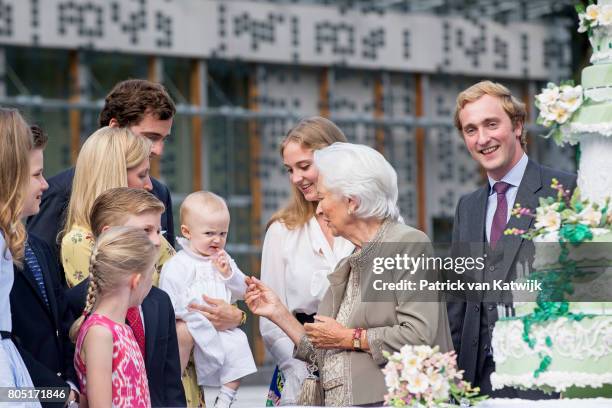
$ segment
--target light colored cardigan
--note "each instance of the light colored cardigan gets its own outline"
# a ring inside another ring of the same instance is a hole
[[[347,327],[354,328],[361,327],[367,329],[367,338],[370,350],[366,352],[348,350],[342,353],[344,361],[344,375],[338,378],[330,378],[322,372],[322,385],[324,390],[329,390],[341,384],[345,387],[344,392],[345,396],[342,401],[326,401],[327,404],[340,405],[360,405],[381,402],[387,390],[381,370],[387,362],[382,351],[396,352],[405,344],[439,346],[442,353],[453,349],[445,303],[419,301],[410,298],[410,294],[402,293],[400,297],[394,296],[394,301],[378,302],[363,302],[360,295],[355,298]],[[421,255],[430,256],[433,252],[429,238],[422,232],[409,226],[386,220],[382,225],[372,242],[368,243],[358,252],[346,258],[339,263],[334,272],[329,275],[330,287],[323,297],[318,309],[318,314],[336,318],[341,304],[344,298],[351,271],[359,274],[361,293],[367,286],[372,287],[372,281],[379,277],[372,272],[373,259],[380,256],[389,257],[398,253],[416,257]],[[320,371],[324,366],[325,350],[315,350],[305,334],[295,351],[295,357],[309,362],[314,355]],[[424,270],[411,275],[408,271],[401,271],[392,279],[397,282],[401,279],[416,280],[423,278]]]

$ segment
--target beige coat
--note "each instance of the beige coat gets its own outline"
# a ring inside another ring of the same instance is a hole
[[[340,353],[341,364],[329,364],[330,370],[321,372],[321,382],[326,394],[326,405],[357,405],[368,404],[382,401],[386,390],[382,369],[387,362],[381,351],[396,352],[405,344],[439,346],[442,353],[453,349],[445,303],[416,301],[407,291],[397,295],[387,292],[390,297],[389,301],[365,302],[360,298],[364,291],[371,291],[372,281],[381,277],[372,272],[374,257],[393,257],[398,253],[416,257],[422,254],[431,255],[432,249],[429,238],[422,232],[406,225],[385,221],[374,239],[359,251],[340,262],[334,272],[329,275],[330,286],[319,306],[318,313],[335,318],[345,297],[351,270],[358,275],[359,289],[353,299],[347,299],[352,305],[346,326],[352,328],[362,327],[366,329],[370,352],[346,351]],[[296,357],[306,361],[310,359],[314,350],[305,335],[295,351]],[[422,271],[413,275],[403,270],[384,273],[395,273],[392,280],[409,279],[418,279]],[[315,350],[318,368],[324,368],[324,359],[330,355],[321,350]],[[343,398],[330,400],[327,395],[339,394],[330,391],[339,386],[343,386]]]

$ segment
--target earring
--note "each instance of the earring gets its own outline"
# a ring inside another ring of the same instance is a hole
[[[348,215],[352,215],[353,214],[353,210],[350,208],[348,208]]]

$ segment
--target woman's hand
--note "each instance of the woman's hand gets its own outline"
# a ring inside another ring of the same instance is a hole
[[[346,328],[334,319],[326,316],[316,315],[314,318],[316,323],[308,323],[304,325],[308,338],[316,348],[327,349],[352,349],[352,329]]]
[[[245,302],[251,311],[255,314],[269,319],[281,329],[293,341],[295,345],[299,344],[304,334],[304,328],[301,324],[291,313],[274,292],[255,277],[246,277],[247,290],[244,297]]]
[[[244,297],[245,301],[250,310],[255,314],[269,319],[273,321],[276,316],[286,309],[285,307],[276,294],[259,280],[254,277],[246,277],[247,290]]]

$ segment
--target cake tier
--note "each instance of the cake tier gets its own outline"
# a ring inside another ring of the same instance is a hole
[[[526,408],[608,408],[612,407],[612,399],[608,398],[569,398],[545,400],[538,400],[538,401],[513,398],[493,398],[481,402],[476,406],[479,408],[518,408],[516,407]]]
[[[612,314],[612,232],[597,235],[590,241],[577,246],[571,246],[568,255],[569,260],[575,261],[579,270],[592,272],[590,275],[575,279],[573,287],[573,293],[565,297],[570,302],[569,311],[573,313],[595,314],[599,315]],[[535,257],[533,264],[534,271],[542,273],[551,272],[560,269],[559,259],[561,254],[561,245],[557,242],[549,242],[549,236],[534,237]],[[523,316],[533,312],[538,294],[537,292],[527,293],[523,291],[515,296],[514,309],[515,316]],[[531,271],[520,275],[517,280],[529,279]]]
[[[581,84],[584,90],[584,95],[589,98],[595,101],[612,101],[612,64],[599,64],[586,67],[582,72]]]
[[[582,264],[586,266],[612,266],[612,232],[607,232],[593,236],[592,240],[583,243],[577,246],[570,245],[568,255],[568,259]],[[556,237],[552,240],[549,240],[547,235],[542,235],[533,239],[535,250],[535,258],[533,264],[533,268],[537,271],[544,271],[554,269],[560,266],[559,261],[561,254],[561,246]]]
[[[571,120],[571,132],[580,134],[585,133],[598,133],[608,136],[612,136],[612,101],[608,102],[609,101],[598,102],[589,100],[582,105],[580,109],[575,112]]]
[[[506,319],[498,321],[494,329],[492,343],[493,353],[497,371],[491,375],[491,382],[494,390],[507,386],[525,389],[538,389],[549,391],[563,392],[572,387],[587,387],[598,388],[612,383],[612,327],[612,314],[604,316],[586,317],[580,321],[573,321],[563,317],[543,324],[532,325],[530,335],[536,342],[533,350],[523,339],[523,322],[519,319]],[[551,357],[551,362],[547,369],[536,377],[534,373],[539,367],[541,358],[539,352]],[[547,345],[547,338],[552,342]]]
[[[583,134],[580,138],[580,160],[577,184],[583,199],[587,199],[593,203],[603,204],[607,198],[612,196],[612,159],[612,139],[611,135],[600,132],[593,134]],[[596,237],[599,242],[612,242],[612,237],[608,236]],[[612,121],[601,125],[608,128],[612,128]]]
[[[593,51],[590,61],[593,64],[603,64],[612,62],[612,26],[597,26],[593,28],[592,33],[589,38]]]
[[[604,315],[612,315],[612,302],[569,302],[569,311],[574,314]],[[535,310],[536,304],[535,302],[516,302],[513,304],[516,317],[521,317],[530,314]]]

